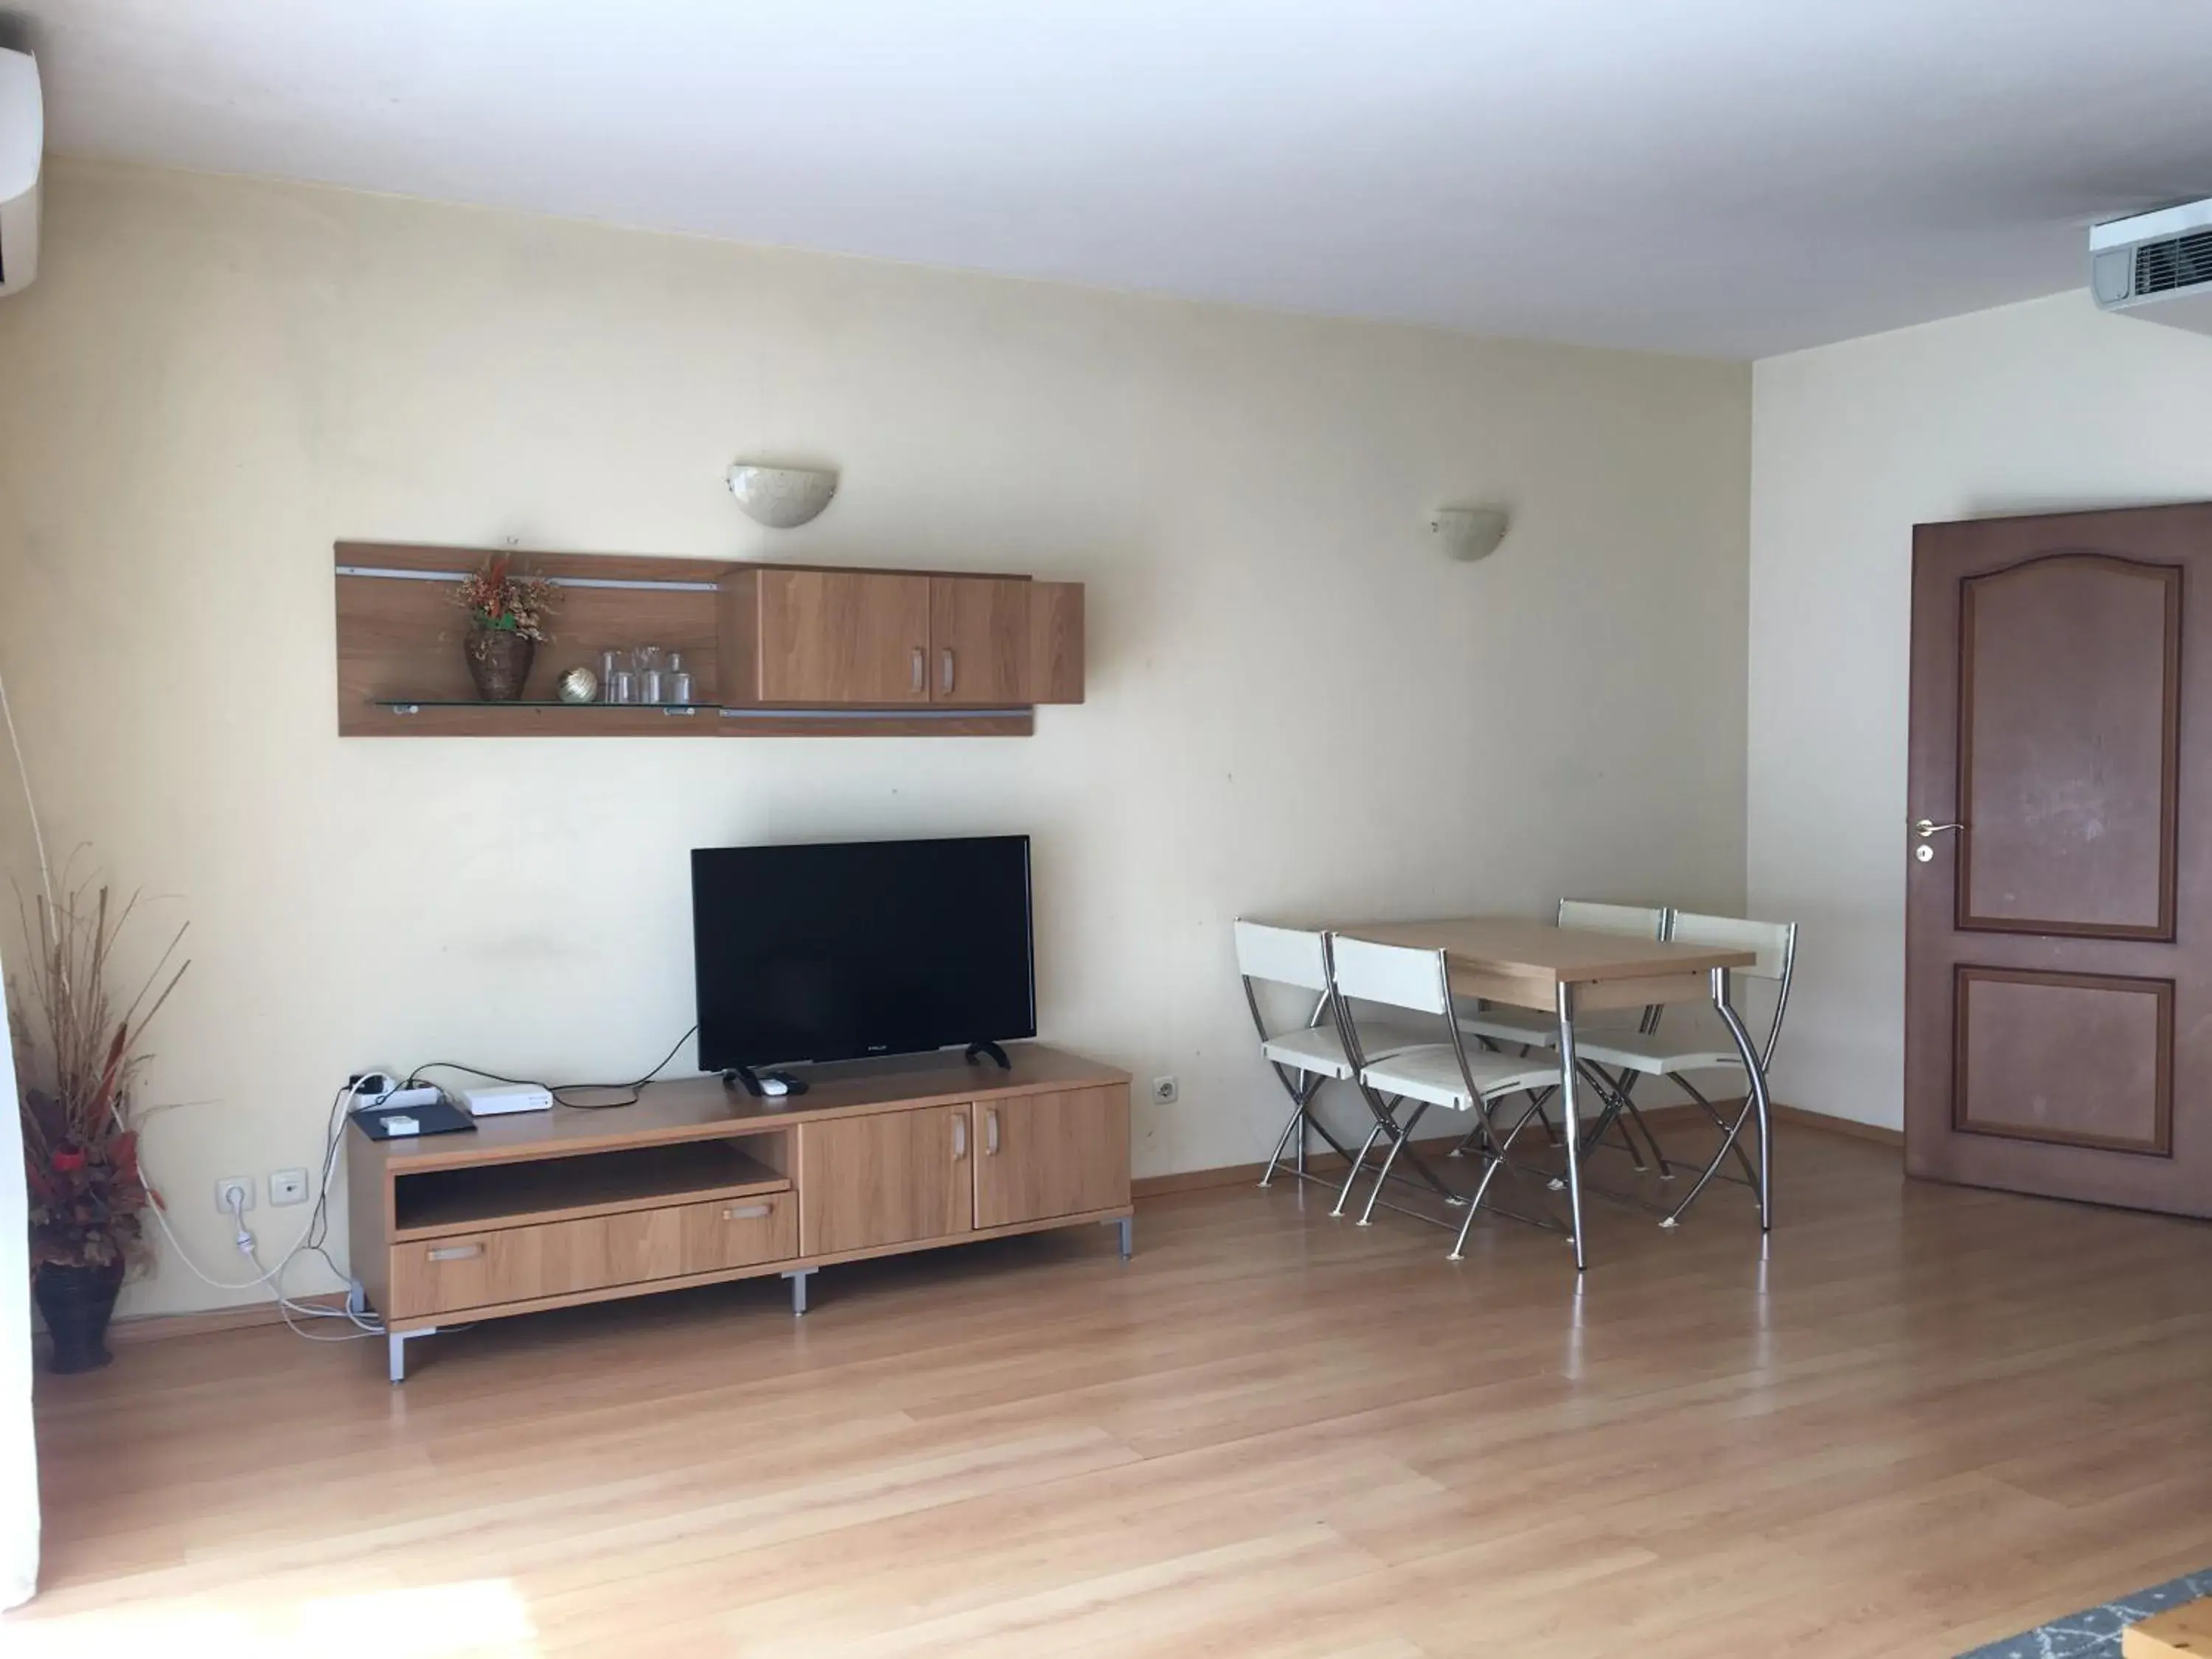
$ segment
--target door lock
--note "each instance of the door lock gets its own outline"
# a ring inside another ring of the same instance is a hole
[[[1911,825],[1920,842],[1914,848],[1914,856],[1917,861],[1925,864],[1932,861],[1935,855],[1933,848],[1927,843],[1937,833],[1961,830],[1966,827],[1962,823],[1937,823],[1923,817]]]

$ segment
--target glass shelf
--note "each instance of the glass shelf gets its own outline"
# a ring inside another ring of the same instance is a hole
[[[620,712],[635,714],[657,712],[674,718],[721,712],[720,706],[709,703],[675,704],[620,704],[595,702],[579,703],[556,700],[487,701],[477,698],[371,698],[371,705],[400,714],[410,714],[430,708],[461,708],[480,710],[511,708]]]
[[[369,698],[368,705],[404,718],[430,710],[464,710],[481,713],[504,710],[560,710],[587,715],[596,713],[661,715],[677,719],[706,715],[720,720],[790,723],[965,722],[1031,718],[1034,710],[1025,706],[990,707],[934,705],[878,707],[792,708],[772,706],[732,706],[703,702],[686,705],[650,704],[570,703],[556,700],[487,701],[474,698]]]

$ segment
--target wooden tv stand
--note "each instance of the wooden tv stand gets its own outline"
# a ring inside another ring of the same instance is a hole
[[[805,1312],[807,1277],[833,1263],[1077,1224],[1118,1223],[1122,1258],[1132,1251],[1128,1074],[1042,1045],[1012,1047],[1010,1071],[951,1053],[806,1067],[807,1094],[758,1100],[713,1078],[650,1085],[636,1105],[607,1111],[567,1109],[484,1119],[474,1132],[383,1142],[349,1129],[347,1169],[352,1273],[387,1330],[391,1381],[404,1381],[405,1343],[452,1324],[777,1273],[792,1281],[793,1313]]]

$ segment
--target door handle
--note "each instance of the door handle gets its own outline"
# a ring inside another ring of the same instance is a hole
[[[925,690],[925,653],[922,647],[917,647],[912,649],[910,691],[919,696]]]
[[[1961,830],[1967,827],[1964,823],[1938,823],[1928,818],[1923,817],[1912,825],[1915,833],[1924,841],[1941,832]]]
[[[479,1243],[465,1245],[432,1248],[428,1252],[428,1259],[434,1262],[463,1260],[480,1256],[483,1252],[483,1245]]]
[[[723,1212],[724,1219],[735,1220],[764,1218],[771,1213],[771,1206],[765,1204],[753,1204],[725,1208]]]
[[[991,1109],[987,1113],[987,1136],[986,1151],[988,1155],[995,1156],[1000,1152],[1000,1117],[997,1109]]]
[[[956,1115],[952,1121],[953,1129],[953,1160],[957,1162],[963,1160],[967,1154],[967,1120],[965,1113]]]
[[[951,647],[942,648],[940,671],[941,695],[949,695],[954,690],[955,678],[955,664],[954,653]]]

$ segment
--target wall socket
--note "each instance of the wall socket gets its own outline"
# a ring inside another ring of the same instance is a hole
[[[308,1171],[303,1168],[272,1171],[268,1179],[270,1200],[273,1206],[297,1205],[306,1200],[308,1194]]]
[[[1151,1093],[1154,1103],[1165,1105],[1176,1103],[1179,1098],[1179,1084],[1175,1075],[1156,1077],[1152,1082]]]
[[[223,1178],[215,1183],[215,1201],[217,1212],[228,1214],[235,1208],[243,1211],[251,1211],[255,1206],[254,1183],[251,1178]],[[238,1194],[237,1202],[234,1206],[233,1194]]]

